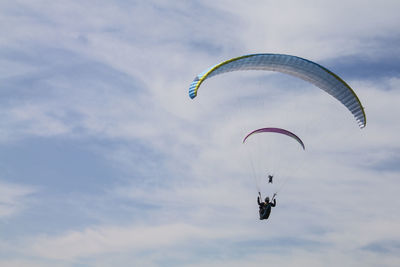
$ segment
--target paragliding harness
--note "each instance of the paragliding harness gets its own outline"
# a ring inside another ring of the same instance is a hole
[[[275,196],[277,195],[275,192],[270,202],[266,203],[267,202],[261,202],[260,199],[262,199],[260,191],[259,193],[258,202],[259,206],[259,210],[260,220],[268,219],[271,211],[271,207],[275,207],[276,203]]]

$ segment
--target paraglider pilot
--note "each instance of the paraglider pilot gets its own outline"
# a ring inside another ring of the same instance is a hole
[[[268,183],[273,183],[273,175],[268,175]]]
[[[261,195],[259,191],[259,197],[258,195],[257,201],[259,206],[259,210],[260,220],[268,219],[270,215],[271,211],[271,207],[275,207],[276,205],[276,201],[275,199],[276,193],[274,194],[272,199],[273,201],[274,202],[270,202],[268,197],[265,198],[265,202],[261,202],[260,199],[261,199]]]

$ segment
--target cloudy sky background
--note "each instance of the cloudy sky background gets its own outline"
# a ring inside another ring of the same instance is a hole
[[[400,105],[400,22],[399,1],[253,1],[62,1],[0,1],[0,167],[0,266],[258,266],[265,263],[278,266],[398,266],[400,262],[400,201],[397,195],[400,184],[400,144],[398,140]],[[320,63],[339,75],[354,88],[365,108],[368,126],[360,130],[351,114],[339,102],[312,85],[286,75],[266,72],[225,74],[206,81],[193,101],[188,96],[188,86],[195,76],[208,67],[226,59],[250,53],[279,53],[295,55]],[[259,221],[255,187],[241,141],[246,132],[265,126],[287,127],[301,136],[307,147],[303,157],[289,159],[298,167],[278,195],[278,204],[268,221]]]

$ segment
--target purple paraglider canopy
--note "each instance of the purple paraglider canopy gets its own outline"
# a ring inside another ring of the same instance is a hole
[[[305,150],[305,146],[303,142],[298,136],[291,132],[287,130],[279,128],[262,128],[253,131],[247,135],[246,136],[243,140],[243,143],[245,143],[248,137],[249,137],[254,134],[266,132],[270,132],[282,134],[286,135],[293,138],[294,139],[302,146],[303,150]]]

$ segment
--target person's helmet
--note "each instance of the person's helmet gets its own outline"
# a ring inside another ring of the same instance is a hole
[[[269,202],[269,197],[266,197],[265,200],[265,202]]]

